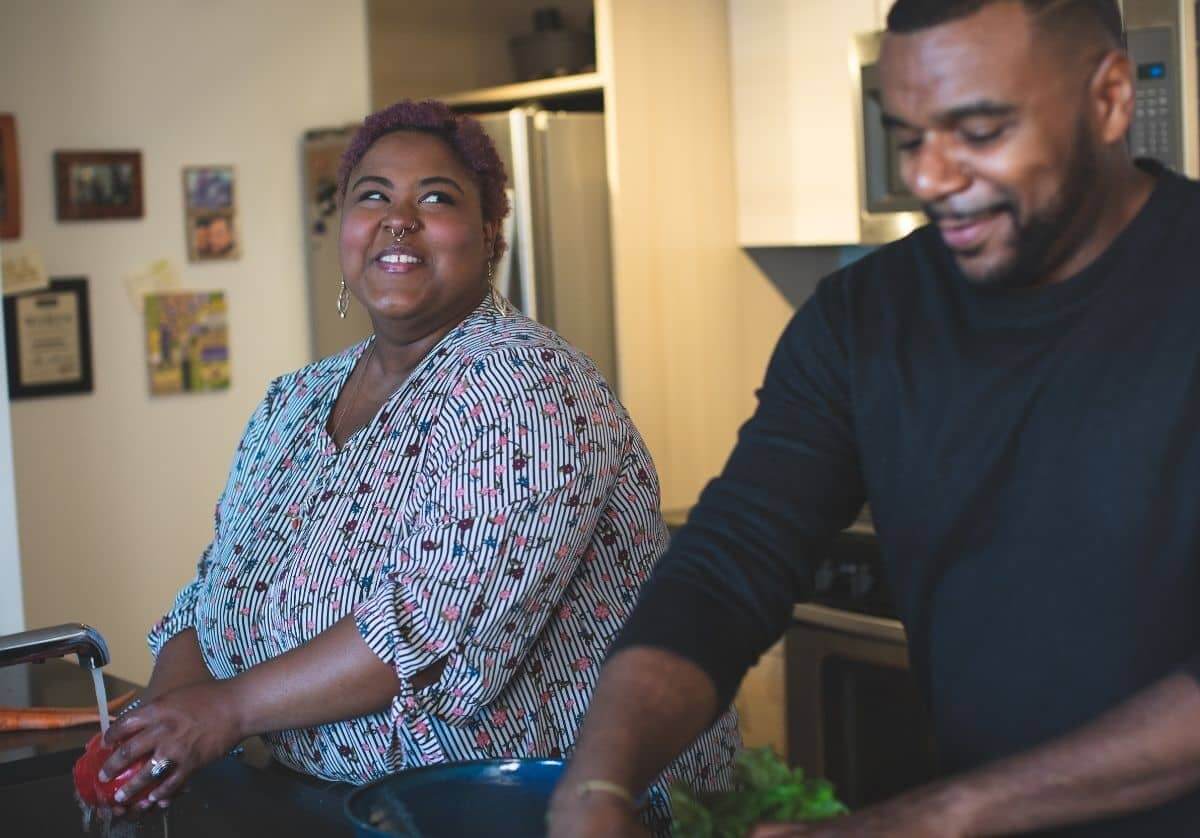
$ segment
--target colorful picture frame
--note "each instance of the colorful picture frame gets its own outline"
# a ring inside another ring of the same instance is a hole
[[[54,163],[58,221],[77,221],[143,218],[144,210],[141,151],[61,151],[54,154]]]
[[[232,165],[184,166],[183,171],[184,215],[189,261],[193,262],[235,260],[241,256],[241,232],[237,223],[235,170]]]

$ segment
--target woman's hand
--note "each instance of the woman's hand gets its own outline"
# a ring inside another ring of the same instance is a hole
[[[136,806],[141,812],[156,804],[165,807],[195,771],[224,756],[244,739],[236,695],[229,682],[216,680],[182,687],[163,694],[147,704],[123,716],[110,727],[104,742],[115,750],[99,771],[101,782],[118,775],[129,765],[144,756],[152,760],[117,792],[117,803],[136,798],[144,788],[155,787],[147,798]],[[172,767],[158,778],[151,775],[153,761],[170,760]],[[118,804],[112,812],[122,816],[126,810]]]

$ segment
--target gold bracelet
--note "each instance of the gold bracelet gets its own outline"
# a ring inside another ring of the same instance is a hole
[[[600,779],[594,779],[581,782],[575,787],[575,792],[578,797],[582,798],[593,792],[607,793],[616,796],[625,802],[632,808],[636,806],[633,796],[629,790],[616,783]]]

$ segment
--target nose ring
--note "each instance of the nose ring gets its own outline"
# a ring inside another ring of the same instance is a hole
[[[384,229],[388,231],[396,242],[400,242],[407,233],[415,232],[416,228],[415,223],[410,227],[406,225],[399,226],[399,232],[397,232],[397,228],[393,226],[385,225]]]

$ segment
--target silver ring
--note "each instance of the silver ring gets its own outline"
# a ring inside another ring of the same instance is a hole
[[[175,765],[174,761],[166,758],[160,759],[154,758],[150,760],[150,776],[155,779],[160,778],[172,769]]]

